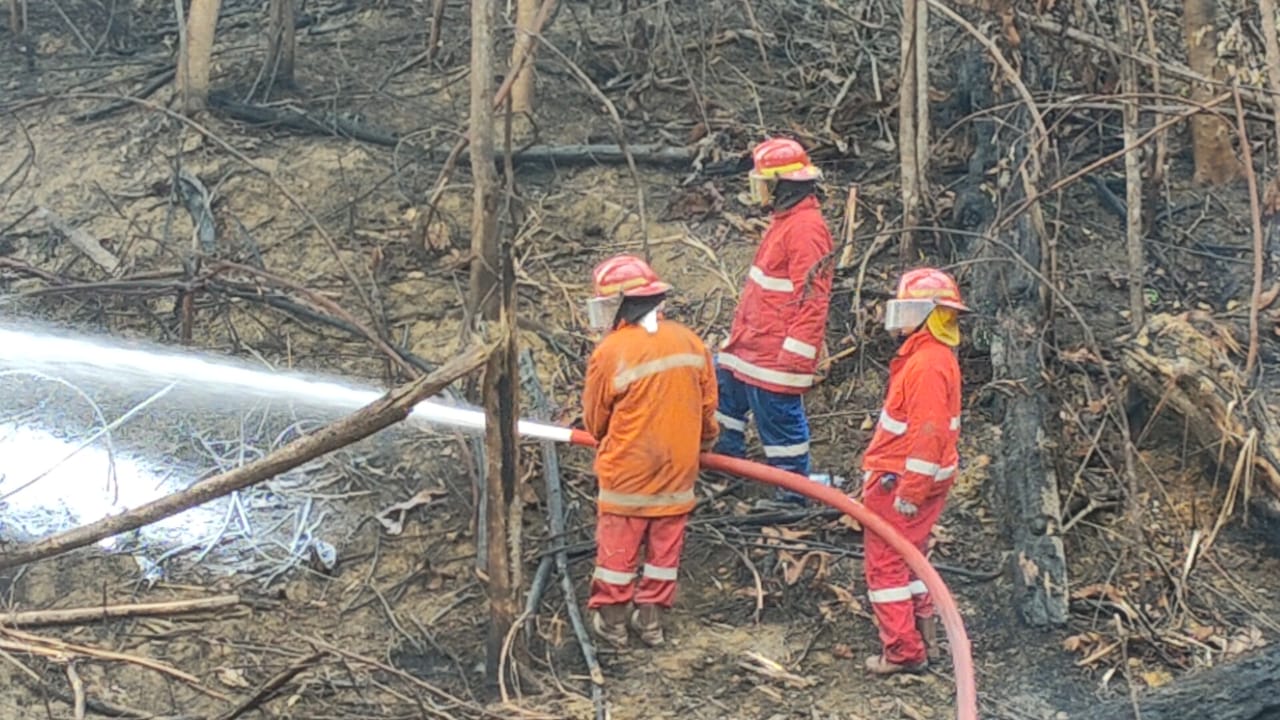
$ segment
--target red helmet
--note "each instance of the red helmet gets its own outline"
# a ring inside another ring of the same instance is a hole
[[[671,291],[671,286],[661,280],[649,265],[642,259],[628,255],[620,255],[608,259],[597,265],[592,274],[594,297],[587,302],[588,323],[593,331],[606,332],[613,328],[624,297],[651,297]]]
[[[933,268],[919,268],[904,273],[899,282],[895,299],[887,301],[885,308],[885,328],[890,331],[913,330],[923,324],[936,307],[940,306],[963,312],[971,311],[962,301],[958,286],[953,277],[947,273]]]
[[[919,268],[904,273],[899,282],[896,297],[900,300],[931,300],[937,305],[951,308],[963,312],[969,312],[970,308],[962,302],[958,285],[953,277],[944,271],[932,268]]]
[[[794,140],[786,138],[770,138],[757,145],[752,152],[753,160],[753,174],[763,179],[776,179],[796,181],[806,181],[822,179],[822,172],[812,164],[804,148]]]
[[[656,295],[670,291],[672,287],[661,280],[648,263],[638,257],[627,255],[620,255],[608,259],[597,265],[592,274],[594,294],[598,298],[619,295],[630,297],[643,297]]]

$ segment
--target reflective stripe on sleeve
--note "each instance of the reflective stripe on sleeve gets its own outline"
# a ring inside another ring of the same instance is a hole
[[[902,435],[906,433],[908,428],[907,422],[894,419],[885,409],[881,409],[879,420],[880,425],[888,432],[895,435]]]
[[[932,477],[936,477],[941,468],[938,464],[930,462],[917,458],[908,457],[905,462],[905,471],[911,472]]]
[[[715,414],[716,419],[725,429],[742,432],[746,431],[746,421],[735,418],[718,411]]]
[[[780,446],[768,445],[764,445],[763,448],[766,457],[774,458],[793,457],[803,456],[809,452],[810,446],[809,442],[805,442],[796,444]]]
[[[956,416],[951,418],[950,423],[950,428],[952,431],[956,431],[960,430],[961,426],[961,416]]]
[[[704,355],[693,353],[679,353],[655,359],[618,371],[613,378],[613,385],[616,390],[621,391],[634,382],[654,374],[677,368],[688,367],[699,368],[705,365],[706,359]]]
[[[937,464],[916,458],[908,457],[905,462],[905,470],[911,472],[927,476],[932,478],[936,481],[943,481],[948,479],[956,473],[958,466],[954,465],[943,467]]]
[[[909,586],[896,587],[869,591],[868,596],[870,602],[880,604],[907,601],[912,600],[912,593]]]
[[[674,567],[662,567],[651,565],[647,563],[643,566],[643,576],[650,579],[661,581],[676,581],[678,578],[678,568]]]
[[[593,578],[607,584],[624,586],[630,584],[635,580],[635,573],[626,573],[597,566],[593,573]]]
[[[722,367],[738,372],[745,376],[773,384],[788,387],[807,388],[813,385],[813,375],[809,374],[784,372],[761,367],[725,352],[721,352],[718,357],[719,363]]]
[[[770,276],[765,274],[763,270],[754,265],[749,268],[748,277],[763,289],[768,291],[790,293],[794,291],[794,286],[789,278]]]
[[[632,508],[656,507],[695,502],[696,497],[692,489],[685,491],[673,493],[645,494],[635,493],[623,493],[611,490],[601,489],[598,498],[599,502]]]
[[[809,359],[815,359],[817,355],[817,348],[810,344],[792,337],[786,337],[783,342],[782,349]]]
[[[914,580],[909,583],[908,588],[911,595],[916,596],[928,594],[928,590],[922,580]]]

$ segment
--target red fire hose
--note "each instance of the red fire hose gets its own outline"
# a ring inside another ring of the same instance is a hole
[[[956,684],[956,720],[978,720],[976,684],[969,640],[954,599],[940,576],[920,551],[904,538],[884,520],[838,490],[811,481],[806,477],[763,464],[711,453],[703,453],[700,459],[702,468],[727,473],[789,490],[843,512],[859,522],[863,528],[880,536],[901,554],[909,568],[930,592],[950,644]],[[596,447],[596,441],[585,431],[573,430],[570,442],[579,446]]]

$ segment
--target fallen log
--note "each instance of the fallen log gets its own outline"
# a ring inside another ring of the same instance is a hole
[[[1225,444],[1230,453],[1211,452],[1209,456],[1219,458],[1229,473],[1242,451],[1251,455],[1253,474],[1268,493],[1255,493],[1248,482],[1243,489],[1251,510],[1270,520],[1280,520],[1280,424],[1265,400],[1274,393],[1253,391],[1233,357],[1244,353],[1231,328],[1203,312],[1191,312],[1178,315],[1154,314],[1139,333],[1121,351],[1121,365],[1133,385],[1151,399],[1154,415],[1170,410],[1185,420],[1190,435],[1203,446]]]
[[[22,546],[0,555],[0,570],[55,556],[158,521],[207,502],[262,482],[328,453],[354,443],[406,418],[418,403],[439,393],[455,380],[470,373],[485,363],[492,350],[493,344],[476,344],[453,358],[425,377],[393,389],[365,407],[294,441],[253,462],[198,482],[188,488],[119,514]]]
[[[426,155],[428,151],[405,140],[395,131],[372,126],[351,116],[332,112],[316,113],[290,108],[278,108],[237,102],[225,94],[213,93],[210,97],[211,106],[231,118],[248,123],[278,127],[304,134],[345,137],[383,147],[407,149]],[[514,150],[511,158],[515,165],[551,165],[568,166],[622,164],[627,162],[627,151],[617,144],[587,144],[583,145],[534,145]],[[688,166],[696,156],[695,149],[652,144],[631,146],[627,148],[636,163],[661,166]],[[503,150],[494,152],[494,163],[504,162]]]
[[[140,617],[168,617],[220,610],[239,605],[243,602],[239,595],[224,595],[207,598],[180,601],[128,604],[78,608],[17,612],[0,615],[0,626],[15,627],[35,627],[55,625],[85,624],[104,620]]]
[[[1097,720],[1182,720],[1188,718],[1211,718],[1215,720],[1280,720],[1280,646],[1273,646],[1257,655],[1190,674],[1160,688],[1141,694],[1135,699],[1127,698],[1092,707],[1079,715]]]

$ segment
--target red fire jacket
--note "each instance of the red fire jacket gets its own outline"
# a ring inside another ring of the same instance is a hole
[[[890,364],[890,377],[884,405],[871,442],[864,455],[863,470],[869,472],[886,472],[898,475],[897,495],[906,501],[919,506],[927,499],[947,492],[954,481],[958,462],[957,442],[959,437],[961,414],[961,379],[958,361],[953,349],[939,341],[925,328],[916,332],[905,341]]]
[[[744,383],[778,393],[802,394],[811,387],[825,333],[833,274],[833,262],[822,262],[832,252],[833,243],[816,198],[808,197],[791,208],[775,213],[755,256],[737,308],[729,337],[718,355],[719,364],[729,370]]]

